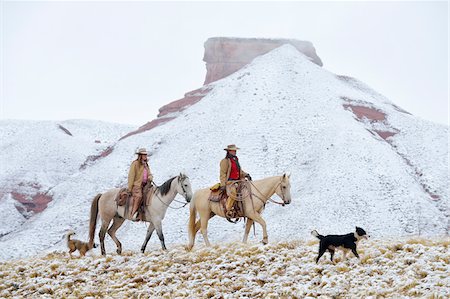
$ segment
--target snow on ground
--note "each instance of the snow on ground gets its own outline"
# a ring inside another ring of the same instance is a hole
[[[227,243],[210,247],[198,246],[188,253],[181,244],[173,246],[166,252],[154,247],[144,254],[127,251],[121,256],[116,255],[98,256],[98,248],[83,258],[69,258],[68,252],[57,252],[36,257],[4,262],[0,262],[0,297],[29,298],[177,298],[414,298],[448,298],[450,294],[450,279],[448,275],[450,268],[449,239],[431,239],[415,238],[362,240],[358,246],[360,261],[353,256],[343,261],[341,252],[337,251],[334,264],[330,262],[327,252],[316,265],[318,241],[311,238],[306,241],[285,241],[264,246],[257,244]]]
[[[98,154],[108,146],[114,144],[116,140],[134,128],[134,126],[87,120],[45,121],[0,120],[0,160],[2,173],[0,180],[3,189],[17,189],[17,184],[22,183],[21,190],[27,191],[26,186],[30,182],[29,190],[41,189],[46,190],[67,179],[72,175],[78,172],[80,167],[85,161],[87,156]],[[37,181],[41,185],[33,187]]]
[[[42,121],[0,120],[0,127],[0,211],[0,236],[8,235],[26,225],[27,221],[19,211],[15,208],[18,204],[9,193],[13,191],[30,198],[37,193],[53,195],[52,189],[57,185],[67,180],[71,180],[79,174],[80,168],[90,155],[97,155],[110,146],[116,143],[117,139],[136,127],[135,126],[88,120]]]
[[[43,251],[60,250],[65,247],[61,237],[69,229],[75,230],[80,239],[87,239],[90,203],[94,196],[111,188],[125,185],[129,166],[133,159],[136,148],[145,146],[150,152],[150,164],[157,185],[182,171],[189,175],[194,190],[211,186],[218,181],[220,160],[226,155],[223,149],[228,144],[237,144],[241,149],[238,153],[242,167],[256,179],[291,172],[292,204],[282,208],[269,203],[262,216],[266,219],[270,243],[307,237],[313,228],[327,234],[348,233],[358,224],[375,237],[403,236],[420,234],[431,236],[448,235],[448,162],[445,151],[448,146],[448,127],[431,123],[399,112],[390,101],[359,83],[357,88],[314,64],[288,44],[256,59],[251,64],[230,76],[210,85],[211,91],[202,100],[185,110],[175,119],[163,125],[117,142],[111,154],[53,186],[51,193],[54,199],[43,213],[36,215],[13,233],[0,239],[0,260],[33,255]],[[388,116],[386,124],[401,129],[402,135],[391,137],[403,155],[399,155],[392,145],[369,132],[365,124],[355,120],[352,112],[343,109],[343,97],[374,105]],[[167,246],[187,240],[188,207],[179,210],[169,209],[162,224]],[[209,239],[215,244],[240,240],[243,227],[214,217],[209,227]],[[145,235],[145,224],[126,222],[117,234],[125,250],[138,251]],[[80,152],[84,144],[69,144],[68,148],[57,153],[60,160],[76,160],[69,148]],[[439,192],[440,200],[436,203],[421,185],[421,180]],[[21,161],[11,160],[10,169],[20,169]],[[115,251],[111,239],[107,236],[107,252]],[[37,141],[30,144],[30,150],[40,150]],[[417,179],[416,168],[423,172],[423,179]],[[428,134],[432,135],[423,143],[418,139]],[[261,228],[256,226],[257,240],[260,240]],[[10,224],[0,219],[2,225],[9,228]],[[405,161],[405,157],[412,160],[413,167]],[[149,241],[158,244],[157,237]],[[45,165],[47,159],[42,159],[41,164]],[[64,140],[71,140],[67,134]]]

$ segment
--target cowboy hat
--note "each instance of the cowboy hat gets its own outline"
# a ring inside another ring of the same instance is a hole
[[[146,155],[148,154],[146,150],[146,148],[141,148],[137,150],[136,153],[136,154],[141,155]]]
[[[237,145],[233,144],[231,144],[227,146],[228,147],[223,149],[227,151],[233,150],[231,151],[235,151],[239,149],[241,149],[235,146]]]

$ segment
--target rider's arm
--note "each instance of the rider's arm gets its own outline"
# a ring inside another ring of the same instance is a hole
[[[137,161],[134,161],[131,165],[128,176],[128,189],[131,193],[133,187],[135,175],[136,175],[135,162]]]
[[[152,175],[150,167],[149,167],[147,163],[148,169],[148,181],[149,183],[153,181],[153,175]]]
[[[240,179],[243,179],[249,174],[247,173],[241,169],[240,172]]]
[[[227,179],[228,167],[228,160],[226,159],[222,159],[220,163],[220,180],[221,186],[226,186],[226,182],[228,178]]]

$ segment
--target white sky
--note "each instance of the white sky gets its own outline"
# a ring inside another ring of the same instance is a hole
[[[35,119],[58,120],[85,118],[140,125],[155,118],[161,106],[183,97],[184,93],[202,86],[206,72],[203,56],[203,44],[209,37],[220,36],[246,37],[289,38],[312,41],[326,68],[335,73],[358,78],[412,114],[440,123],[448,124],[448,2],[187,2],[17,2],[1,1],[1,92],[0,119]]]

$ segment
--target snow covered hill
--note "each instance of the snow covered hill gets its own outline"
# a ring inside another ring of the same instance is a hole
[[[305,56],[288,44],[257,58],[249,65],[228,77],[209,85],[210,91],[202,100],[183,111],[174,119],[149,131],[134,135],[115,143],[112,152],[104,158],[93,161],[68,178],[60,180],[49,192],[53,199],[46,210],[18,226],[2,219],[1,225],[10,229],[10,233],[0,238],[0,258],[5,259],[32,255],[38,252],[63,248],[62,235],[69,229],[75,230],[79,236],[87,236],[90,203],[95,194],[125,184],[127,172],[137,147],[146,147],[151,153],[150,162],[157,184],[183,171],[189,175],[194,189],[207,187],[218,181],[219,162],[225,153],[222,149],[228,144],[235,143],[242,149],[238,152],[242,167],[256,179],[290,172],[291,176],[293,203],[284,207],[268,205],[263,215],[267,221],[269,241],[303,238],[314,228],[323,233],[346,233],[354,230],[355,225],[361,226],[373,236],[420,235],[448,235],[448,200],[449,188],[448,165],[448,127],[420,119],[405,112],[384,97],[357,80],[333,74],[314,64]],[[187,243],[188,207],[181,209],[169,209],[163,224],[167,245]],[[224,220],[213,218],[209,227],[210,242],[219,242],[241,240],[243,232],[242,224],[232,225]],[[117,233],[125,249],[138,251],[145,235],[146,226],[142,223],[126,223]],[[4,156],[1,161],[6,161],[12,170],[21,166],[18,160],[9,161]],[[74,158],[63,150],[58,157],[64,160]],[[111,252],[116,247],[108,237],[107,251]],[[152,239],[149,248],[159,247],[159,241]],[[261,229],[257,226],[255,239],[261,239]],[[3,173],[0,181],[5,182],[7,178]],[[72,148],[84,147],[81,143]]]
[[[25,223],[27,218],[32,217],[34,212],[39,212],[45,209],[48,203],[52,200],[52,188],[62,182],[71,179],[79,174],[80,168],[86,167],[91,162],[89,157],[98,155],[111,146],[122,136],[134,128],[134,126],[84,120],[69,120],[60,122],[50,121],[35,121],[1,120],[0,125],[0,161],[1,165],[0,186],[0,237],[10,233]]]

